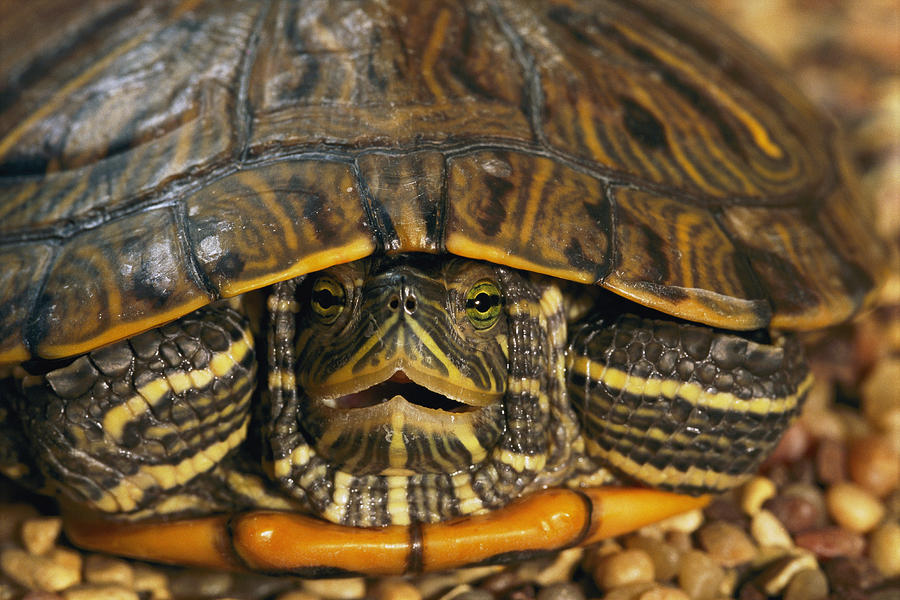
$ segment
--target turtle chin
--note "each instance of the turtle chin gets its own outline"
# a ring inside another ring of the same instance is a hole
[[[409,475],[431,473],[454,473],[485,460],[502,432],[503,408],[499,397],[474,407],[457,397],[443,394],[449,389],[447,385],[440,386],[441,392],[436,391],[414,375],[398,370],[384,381],[338,396],[308,396],[302,423],[317,453],[336,468],[355,475]]]

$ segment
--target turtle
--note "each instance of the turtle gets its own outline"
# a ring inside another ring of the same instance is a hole
[[[85,6],[57,1],[34,13],[3,6],[5,60],[0,61],[0,473],[60,501],[70,540],[87,548],[163,562],[308,575],[406,573],[513,559],[601,539],[703,504],[711,495],[739,485],[757,469],[797,414],[812,383],[797,334],[847,320],[863,306],[882,275],[886,252],[871,235],[871,220],[835,126],[766,58],[703,12],[670,0],[522,0],[307,2],[106,2]]]

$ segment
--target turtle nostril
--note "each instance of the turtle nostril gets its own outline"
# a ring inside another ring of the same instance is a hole
[[[399,307],[399,303],[400,305],[399,299],[397,296],[393,296],[390,300],[388,305],[391,310],[397,310]]]
[[[417,302],[415,296],[410,296],[405,299],[404,307],[407,313],[411,313],[415,312],[417,306]]]

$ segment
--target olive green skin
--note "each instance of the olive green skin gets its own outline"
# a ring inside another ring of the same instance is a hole
[[[773,66],[717,23],[677,2],[519,2],[320,4],[253,2],[123,4],[99,0],[88,7],[71,3],[36,14],[3,6],[4,47],[16,49],[0,70],[0,364],[76,355],[174,319],[212,301],[378,252],[451,253],[601,286],[639,303],[688,320],[731,329],[814,329],[845,319],[856,311],[877,279],[884,251],[870,236],[870,216],[857,194],[834,127]]]

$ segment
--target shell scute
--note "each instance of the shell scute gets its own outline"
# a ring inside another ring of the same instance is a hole
[[[156,324],[169,313],[174,317],[209,303],[211,298],[196,278],[172,209],[165,207],[116,220],[82,232],[66,241],[50,268],[42,293],[33,309],[27,341],[38,355],[53,358],[82,353]]]
[[[608,233],[611,229],[609,206],[603,182],[564,166],[551,159],[514,152],[496,152],[487,150],[452,158],[448,167],[448,210],[446,230],[446,247],[452,253],[489,260],[586,283],[594,283],[606,272],[610,246]]]
[[[376,244],[361,198],[358,183],[348,164],[315,160],[279,162],[239,171],[218,180],[189,197],[186,202],[189,234],[200,268],[219,294],[229,297],[287,278],[366,256],[374,250]]]
[[[688,200],[681,200],[653,191],[621,187],[612,190],[615,201],[615,235],[616,261],[609,276],[602,281],[603,285],[639,302],[670,314],[694,319],[700,313],[708,323],[731,328],[747,328],[764,327],[771,315],[765,290],[761,289],[749,264],[718,224],[713,213],[700,210]]]

